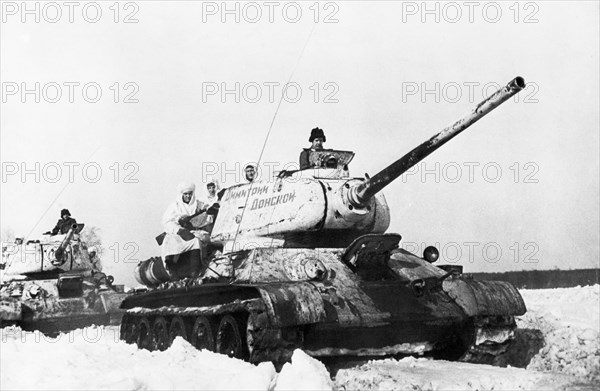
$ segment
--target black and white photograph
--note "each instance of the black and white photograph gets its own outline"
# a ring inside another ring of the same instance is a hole
[[[600,1],[277,0],[259,1],[143,0],[0,0],[0,242],[0,390],[597,390],[600,385]]]

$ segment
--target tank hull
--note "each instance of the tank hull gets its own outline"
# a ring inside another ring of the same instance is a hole
[[[232,283],[220,283],[198,280],[180,281],[150,292],[134,295],[126,299],[122,306],[127,312],[122,322],[121,339],[148,349],[166,348],[175,336],[182,335],[198,347],[236,356],[253,362],[270,361],[281,363],[289,358],[294,349],[299,348],[316,357],[339,356],[379,356],[401,354],[427,354],[456,359],[463,358],[478,343],[473,339],[481,332],[477,324],[487,324],[488,338],[477,342],[491,346],[490,337],[498,347],[508,344],[514,333],[514,316],[525,313],[525,307],[517,291],[503,283],[471,281],[460,276],[444,278],[446,272],[409,253],[394,249],[380,266],[353,268],[343,260],[346,249],[285,249],[263,248],[245,252],[233,261],[236,274]],[[235,322],[236,332],[228,332],[223,327],[232,318]],[[486,299],[490,306],[474,307],[471,302]],[[198,337],[199,322],[207,324],[202,337]],[[183,326],[179,335],[170,328],[180,322]],[[495,296],[502,305],[493,305]],[[322,274],[314,272],[315,268],[325,270]]]
[[[0,291],[0,322],[1,326],[15,325],[24,330],[30,331],[37,330],[50,335],[92,325],[119,325],[124,311],[120,309],[120,304],[128,294],[106,287],[98,289],[94,283],[88,280],[76,278],[75,286],[81,282],[81,287],[66,287],[65,279],[58,279],[12,281],[3,284]]]

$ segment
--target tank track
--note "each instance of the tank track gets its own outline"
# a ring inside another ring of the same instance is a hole
[[[294,350],[303,346],[303,330],[299,327],[274,328],[270,326],[263,302],[259,299],[249,299],[220,305],[203,307],[177,307],[171,306],[152,309],[136,307],[127,311],[121,323],[120,338],[130,344],[135,343],[140,349],[155,350],[166,350],[179,335],[199,349],[205,349],[248,361],[254,363],[272,361],[278,369],[290,359]],[[514,365],[515,354],[510,349],[515,338],[516,324],[513,316],[492,316],[472,319],[458,331],[456,340],[441,353],[435,356],[442,359],[498,366]]]
[[[513,358],[511,352],[511,348],[515,339],[517,326],[513,316],[489,316],[472,319],[469,323],[463,330],[461,337],[462,342],[465,346],[464,353],[458,361],[480,364],[485,364],[504,367],[508,365],[512,365]]]
[[[221,305],[202,307],[176,307],[172,306],[150,309],[137,307],[127,311],[121,322],[120,339],[131,344],[135,343],[140,349],[155,350],[166,350],[177,336],[181,336],[197,348],[209,350],[255,363],[271,360],[278,368],[290,359],[294,349],[301,346],[303,333],[297,328],[270,328],[264,306],[260,299],[250,299]]]

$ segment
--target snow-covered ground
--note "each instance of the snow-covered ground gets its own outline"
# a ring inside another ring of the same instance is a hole
[[[271,363],[254,365],[207,351],[198,351],[182,339],[177,339],[171,348],[164,352],[148,352],[119,341],[117,327],[91,327],[61,335],[55,339],[13,328],[2,328],[0,351],[0,389],[74,390],[95,389],[139,390],[150,389],[209,389],[295,390],[343,389],[380,390],[387,389],[433,390],[562,389],[594,389],[600,385],[600,351],[599,347],[600,309],[600,286],[522,291],[529,312],[518,321],[519,328],[540,330],[546,344],[532,359],[527,369],[497,367],[414,358],[373,360],[354,367],[338,370],[333,377],[323,364],[298,350],[278,374]]]
[[[600,384],[600,341],[599,337],[600,325],[600,285],[589,287],[563,288],[539,290],[522,290],[521,292],[529,311],[518,321],[519,328],[539,329],[544,337],[545,345],[538,354],[534,356],[527,368],[533,370],[558,372],[573,375],[579,378]]]

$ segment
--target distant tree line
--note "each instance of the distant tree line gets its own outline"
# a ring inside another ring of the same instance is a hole
[[[499,273],[467,273],[476,279],[485,280],[493,280],[506,281],[511,283],[520,289],[539,289],[562,288],[600,284],[600,269],[556,270],[540,270],[514,271]]]

